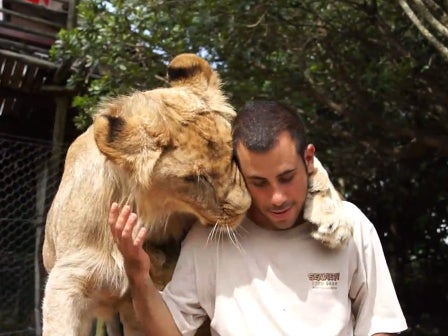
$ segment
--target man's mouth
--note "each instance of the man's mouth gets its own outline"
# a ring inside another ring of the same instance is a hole
[[[287,214],[291,208],[290,206],[287,207],[279,209],[271,210],[270,212],[275,216],[281,216]]]

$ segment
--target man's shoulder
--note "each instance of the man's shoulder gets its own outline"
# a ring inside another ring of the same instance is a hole
[[[184,240],[184,244],[188,244],[200,242],[206,242],[209,235],[213,227],[204,225],[197,221],[192,226],[186,236]]]
[[[362,213],[362,211],[353,203],[349,201],[345,200],[342,202],[344,208],[349,214],[353,214]]]
[[[343,205],[347,215],[348,220],[351,222],[353,229],[353,238],[354,242],[358,247],[363,249],[371,245],[372,241],[372,237],[377,235],[376,229],[374,225],[364,213],[356,205],[352,203],[347,201],[343,201]]]
[[[342,201],[343,207],[345,212],[348,219],[354,226],[357,225],[357,226],[362,225],[368,227],[374,226],[371,222],[363,212],[354,204],[348,201]]]

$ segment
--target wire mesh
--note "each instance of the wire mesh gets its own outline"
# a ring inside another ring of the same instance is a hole
[[[0,285],[0,336],[9,335],[16,335],[20,336],[40,334],[40,315],[41,301],[46,274],[42,267],[41,250],[46,214],[59,184],[61,173],[61,162],[66,149],[62,146],[40,141],[14,137],[0,134]]]

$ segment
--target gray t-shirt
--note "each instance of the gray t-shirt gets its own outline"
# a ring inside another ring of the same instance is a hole
[[[355,205],[344,201],[345,208],[354,228],[354,236],[347,246],[336,250],[327,248],[310,236],[310,225],[306,223],[285,231],[274,231],[261,228],[246,218],[236,232],[237,242],[223,234],[212,240],[208,238],[212,229],[198,225],[194,226],[185,239],[172,281],[166,287],[162,294],[182,334],[192,336],[208,315],[211,320],[212,335],[270,335],[286,335],[365,336],[381,332],[393,333],[405,330],[407,326],[395,292],[377,232],[372,224]]]

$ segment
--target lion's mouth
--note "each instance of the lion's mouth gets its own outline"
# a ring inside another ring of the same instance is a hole
[[[239,214],[225,215],[221,215],[214,217],[207,217],[199,216],[199,219],[203,225],[208,226],[213,226],[222,227],[227,229],[234,230],[238,227],[244,217],[245,213],[241,213]]]

